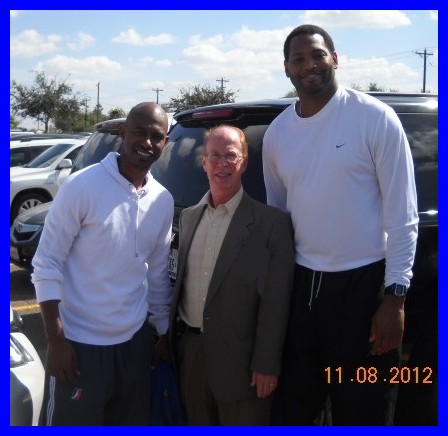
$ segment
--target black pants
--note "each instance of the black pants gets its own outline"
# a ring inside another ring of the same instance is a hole
[[[371,356],[369,338],[372,318],[381,301],[380,290],[384,280],[384,260],[360,268],[336,273],[323,273],[296,265],[295,282],[290,321],[285,348],[284,369],[281,379],[280,394],[283,405],[284,421],[285,425],[314,425],[328,399],[331,404],[331,416],[333,425],[392,425],[397,385],[390,384],[391,368],[399,365],[400,350],[393,350],[381,356]]]
[[[55,378],[47,372],[43,407],[41,417],[41,425],[52,426],[68,425],[72,426],[119,425],[148,425],[150,413],[150,371],[153,345],[149,325],[146,321],[129,341],[117,345],[103,346],[84,344],[71,341],[77,355],[81,373],[73,385],[57,382]]]

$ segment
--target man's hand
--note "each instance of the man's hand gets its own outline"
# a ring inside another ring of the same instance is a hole
[[[272,392],[276,389],[278,381],[278,376],[259,373],[255,371],[252,373],[252,377],[251,386],[254,387],[255,385],[257,392],[257,398],[265,398],[272,394]]]
[[[163,359],[169,361],[171,360],[170,357],[168,345],[167,335],[165,334],[160,336],[155,346],[155,351],[152,366],[154,369],[160,359]]]
[[[404,329],[404,303],[406,299],[390,295],[386,295],[376,312],[372,320],[371,332],[369,340],[372,344],[371,355],[380,355],[400,346],[402,341]]]
[[[47,364],[50,372],[57,380],[59,382],[74,384],[76,378],[80,373],[76,353],[70,342],[63,337],[60,337],[56,339],[49,340],[48,345],[48,355]]]
[[[51,375],[55,377],[58,382],[73,384],[76,378],[80,373],[76,352],[71,344],[65,337],[61,319],[59,313],[59,307],[58,309],[59,300],[49,300],[40,303],[41,311],[47,336],[48,344],[48,350],[47,365]]]

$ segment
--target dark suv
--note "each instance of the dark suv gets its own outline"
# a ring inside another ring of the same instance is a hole
[[[403,372],[397,409],[396,424],[424,424],[429,425],[437,423],[437,359],[438,219],[438,193],[437,188],[438,166],[438,95],[425,94],[371,93],[376,97],[388,104],[397,112],[407,133],[414,159],[420,218],[418,245],[411,288],[406,303],[406,330],[404,342],[404,361],[411,374],[428,368],[425,373],[432,370],[431,384],[416,383],[414,379],[406,383],[407,370]],[[272,120],[294,101],[293,99],[277,99],[252,102],[236,103],[197,108],[181,112],[175,115],[176,122],[170,130],[170,140],[158,161],[152,166],[151,171],[155,178],[171,192],[175,201],[175,215],[173,225],[173,241],[170,259],[170,272],[175,280],[178,222],[178,218],[181,210],[198,202],[208,188],[208,181],[201,165],[201,155],[205,128],[224,123],[238,126],[244,130],[249,142],[249,164],[243,178],[243,187],[253,197],[265,203],[266,197],[262,172],[262,142],[265,131]],[[11,250],[17,250],[15,261],[28,266],[34,253],[48,208],[48,204],[19,217],[11,230]],[[97,124],[95,133],[91,136],[77,157],[72,172],[101,160],[110,150],[119,150],[121,140],[118,135],[118,126],[125,121],[120,119]],[[418,411],[412,408],[418,403]],[[422,401],[413,401],[420,396]]]

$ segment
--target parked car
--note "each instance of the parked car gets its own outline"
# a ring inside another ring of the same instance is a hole
[[[61,184],[69,174],[73,161],[76,157],[81,147],[87,141],[84,139],[67,138],[60,141],[40,154],[29,163],[23,166],[10,168],[10,222],[12,223],[17,216],[24,211],[38,205],[52,200],[56,194]]]
[[[14,137],[30,135],[34,135],[36,133],[32,131],[23,130],[21,129],[17,129],[15,130],[10,130],[10,135],[11,141]]]
[[[19,315],[10,307],[10,426],[38,425],[38,421],[42,405],[44,389],[44,369],[42,363],[36,350],[29,340],[22,331],[23,324]]]
[[[79,135],[65,134],[35,134],[31,135],[25,133],[33,133],[31,132],[21,132],[11,137],[10,144],[10,167],[25,165],[27,164],[36,157],[43,151],[58,143],[61,139],[72,138],[70,139],[77,138],[81,139],[85,137],[85,135],[77,134]]]
[[[408,137],[414,160],[420,219],[417,253],[413,270],[414,276],[406,302],[405,359],[414,368],[431,367],[433,384],[407,383],[401,390],[397,410],[397,421],[404,426],[411,419],[420,419],[426,425],[437,424],[437,351],[438,223],[438,95],[427,94],[371,93],[376,97],[391,106],[400,118]],[[175,202],[175,211],[171,254],[169,259],[171,278],[176,279],[178,218],[182,209],[197,203],[208,189],[208,182],[200,161],[205,129],[223,123],[234,125],[244,130],[249,142],[249,165],[243,177],[243,187],[253,197],[265,203],[266,197],[262,173],[262,141],[265,131],[272,120],[294,101],[293,99],[278,99],[252,102],[226,104],[185,110],[175,115],[176,124],[172,126],[169,141],[160,158],[151,168],[152,175],[173,194]],[[29,264],[35,251],[49,203],[38,210],[32,211],[16,220],[11,230],[11,249],[15,257],[13,261],[23,264]],[[100,160],[111,150],[119,150],[122,141],[118,135],[118,128],[124,119],[100,123],[79,154],[71,171],[75,171]],[[424,398],[424,403],[415,400],[416,396]]]

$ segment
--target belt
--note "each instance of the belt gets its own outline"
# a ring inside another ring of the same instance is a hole
[[[202,335],[204,334],[200,327],[194,327],[186,326],[187,330],[197,335]]]

